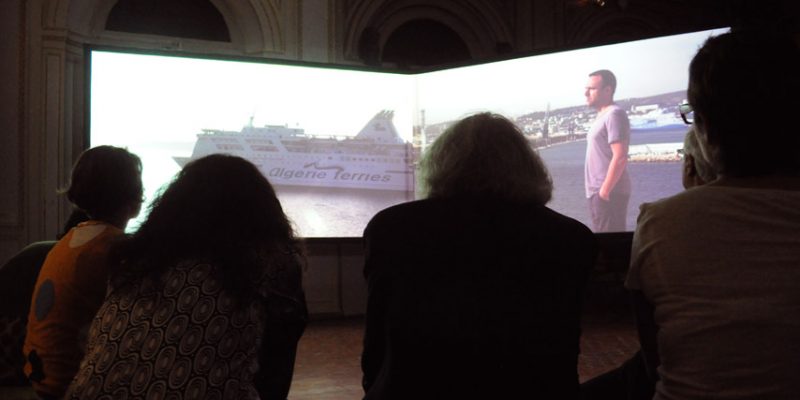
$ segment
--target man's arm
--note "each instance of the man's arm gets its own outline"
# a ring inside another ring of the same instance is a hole
[[[608,201],[610,197],[611,192],[621,177],[627,165],[628,151],[628,141],[626,140],[615,142],[610,144],[612,152],[612,156],[606,176],[598,194],[602,199]]]

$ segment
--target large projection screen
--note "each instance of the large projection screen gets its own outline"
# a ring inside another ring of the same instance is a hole
[[[285,209],[301,237],[359,237],[370,218],[382,208],[419,198],[417,164],[420,154],[448,125],[474,112],[489,111],[503,114],[516,122],[545,161],[553,177],[555,192],[549,207],[589,225],[589,215],[583,186],[585,135],[596,113],[585,105],[584,88],[590,71],[609,68],[618,78],[615,101],[627,111],[632,129],[628,168],[632,183],[627,230],[633,230],[640,205],[681,191],[681,162],[678,152],[686,130],[676,110],[685,97],[689,61],[706,38],[726,30],[714,30],[535,56],[411,75],[350,69],[171,56],[92,49],[90,68],[90,147],[105,144],[126,147],[143,159],[146,206],[188,160],[218,151],[250,158],[272,182]],[[146,216],[146,210],[128,226],[133,231]]]

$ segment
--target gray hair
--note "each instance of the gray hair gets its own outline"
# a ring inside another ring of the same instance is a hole
[[[709,161],[705,157],[700,150],[699,145],[694,128],[690,128],[687,132],[684,140],[683,149],[684,154],[692,157],[694,167],[699,177],[706,182],[710,182],[716,179],[717,175],[715,170]]]
[[[490,113],[481,113],[463,119],[449,128],[435,141],[424,155],[421,162],[422,190],[430,197],[492,197],[518,202],[534,202],[544,206],[552,197],[552,180],[544,163],[514,123],[501,115]]]

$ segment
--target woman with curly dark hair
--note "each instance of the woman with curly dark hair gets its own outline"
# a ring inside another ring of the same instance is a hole
[[[115,248],[112,256],[117,266],[111,278],[111,292],[92,323],[87,354],[68,392],[67,398],[94,397],[98,395],[185,398],[286,399],[291,381],[297,342],[304,329],[307,313],[301,285],[300,245],[271,185],[252,163],[238,157],[218,154],[205,157],[187,165],[153,203],[147,219],[135,234]]]

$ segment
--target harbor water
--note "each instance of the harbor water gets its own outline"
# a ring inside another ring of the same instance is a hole
[[[409,192],[299,187],[275,187],[284,209],[294,223],[297,233],[304,237],[360,237],[369,219],[379,211],[392,205],[413,200],[414,194]],[[555,190],[549,207],[589,225],[589,213],[584,191],[584,161],[586,141],[581,140],[554,145],[538,150],[553,178]],[[651,163],[629,163],[628,167],[632,182],[632,195],[628,209],[627,230],[634,230],[639,204],[655,200],[677,193],[681,190],[681,162],[655,162]],[[143,176],[148,190],[146,194],[149,201],[154,198],[160,185],[169,181],[169,177],[178,172],[179,167],[172,158],[176,155],[189,156],[193,144],[188,142],[154,148],[130,147],[131,151],[141,155],[144,166]],[[633,131],[631,145],[643,144],[683,142],[685,128],[663,131]],[[129,224],[129,231],[135,230],[147,212],[142,212],[141,216]]]
[[[282,204],[300,233],[307,237],[361,237],[365,225],[374,214],[387,207],[413,199],[413,194],[401,192],[362,190],[281,187],[278,191]],[[587,203],[584,192],[584,162],[586,142],[582,140],[539,149],[539,153],[550,170],[555,185],[553,197],[548,206],[589,226],[590,221]],[[632,184],[632,193],[628,209],[627,230],[634,230],[640,203],[652,201],[681,192],[681,162],[655,162],[651,163],[628,163]],[[665,131],[633,131],[631,145],[643,144],[683,142],[685,128]]]

